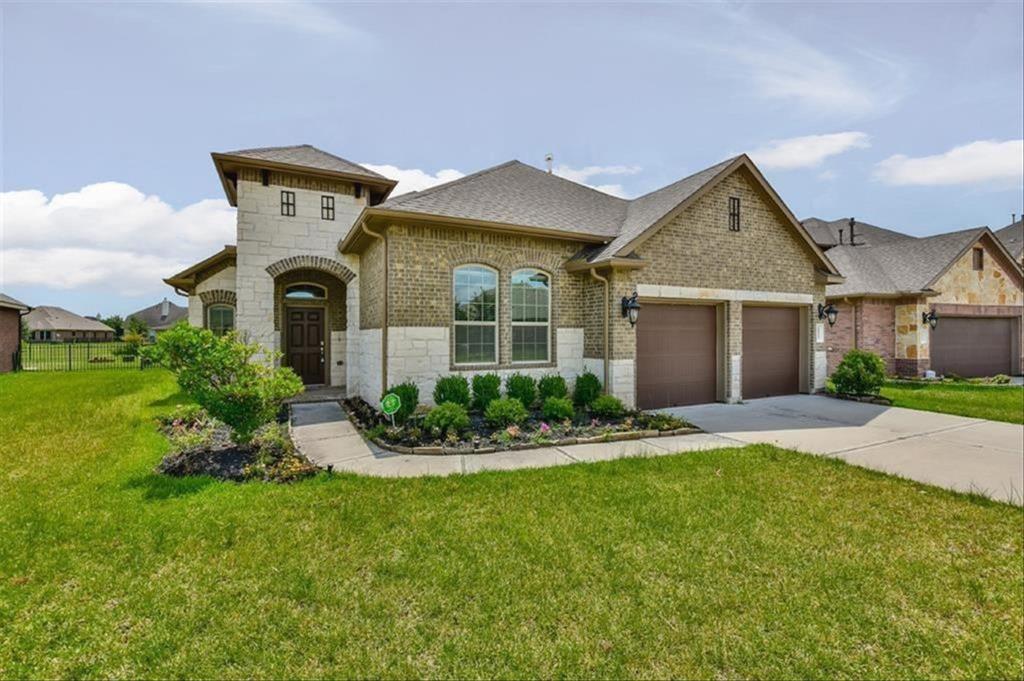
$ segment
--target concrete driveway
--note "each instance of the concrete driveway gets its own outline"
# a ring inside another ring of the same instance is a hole
[[[885,472],[953,490],[981,493],[995,499],[1021,505],[1024,488],[1024,426],[894,407],[885,407],[806,394],[754,400],[738,405],[712,404],[664,410],[680,416],[709,432],[744,443],[772,443],[786,448],[840,458],[852,464]]]

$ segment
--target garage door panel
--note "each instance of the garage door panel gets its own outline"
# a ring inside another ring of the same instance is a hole
[[[966,377],[990,376],[1011,373],[1012,351],[1012,318],[942,317],[936,328],[930,332],[931,342],[931,368],[941,374],[955,374]]]
[[[800,310],[794,307],[765,307],[743,306],[743,351],[742,392],[744,399],[799,393]]]
[[[655,304],[645,306],[637,327],[637,391],[639,407],[647,409],[705,403],[715,401],[717,393],[716,347],[717,341],[717,321],[715,308],[711,306]]]

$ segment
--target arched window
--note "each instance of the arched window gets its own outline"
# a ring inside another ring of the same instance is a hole
[[[498,276],[496,271],[483,265],[467,265],[455,269],[453,274],[454,328],[454,364],[495,364],[498,360],[498,327],[497,318],[498,296]]]
[[[321,300],[326,299],[327,295],[326,288],[317,284],[303,283],[286,286],[284,297],[287,299],[298,300]]]
[[[544,272],[534,269],[521,269],[512,273],[511,287],[512,361],[524,363],[548,362],[550,358],[550,277]]]
[[[207,310],[207,326],[216,336],[221,336],[230,331],[234,330],[235,326],[234,320],[235,312],[234,308],[228,305],[217,304],[209,306]]]

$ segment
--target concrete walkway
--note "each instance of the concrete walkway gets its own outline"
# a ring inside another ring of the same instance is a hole
[[[1024,426],[922,411],[839,400],[821,396],[794,395],[756,400],[737,405],[713,404],[664,410],[719,436],[745,443],[773,443],[782,447],[839,458],[853,464],[953,490],[980,493],[995,499],[1021,505],[1024,488]]]
[[[467,474],[488,470],[508,470],[545,467],[640,456],[660,456],[682,452],[743,445],[733,440],[705,433],[607,443],[595,443],[481,454],[453,455],[407,455],[384,451],[363,439],[337,402],[292,405],[292,437],[300,451],[316,465],[336,471],[383,477],[413,477],[431,475]]]

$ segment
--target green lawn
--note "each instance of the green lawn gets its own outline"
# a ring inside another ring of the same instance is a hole
[[[889,381],[882,390],[882,395],[892,400],[894,406],[1023,424],[1024,420],[1024,386],[977,385],[966,383],[934,383]]]
[[[324,475],[290,486],[165,479],[151,473],[166,446],[150,419],[180,401],[170,375],[156,371],[0,375],[0,677],[605,677],[1021,677],[1024,673],[1024,510],[930,488],[826,460],[764,446],[646,459],[441,479],[386,480]]]

